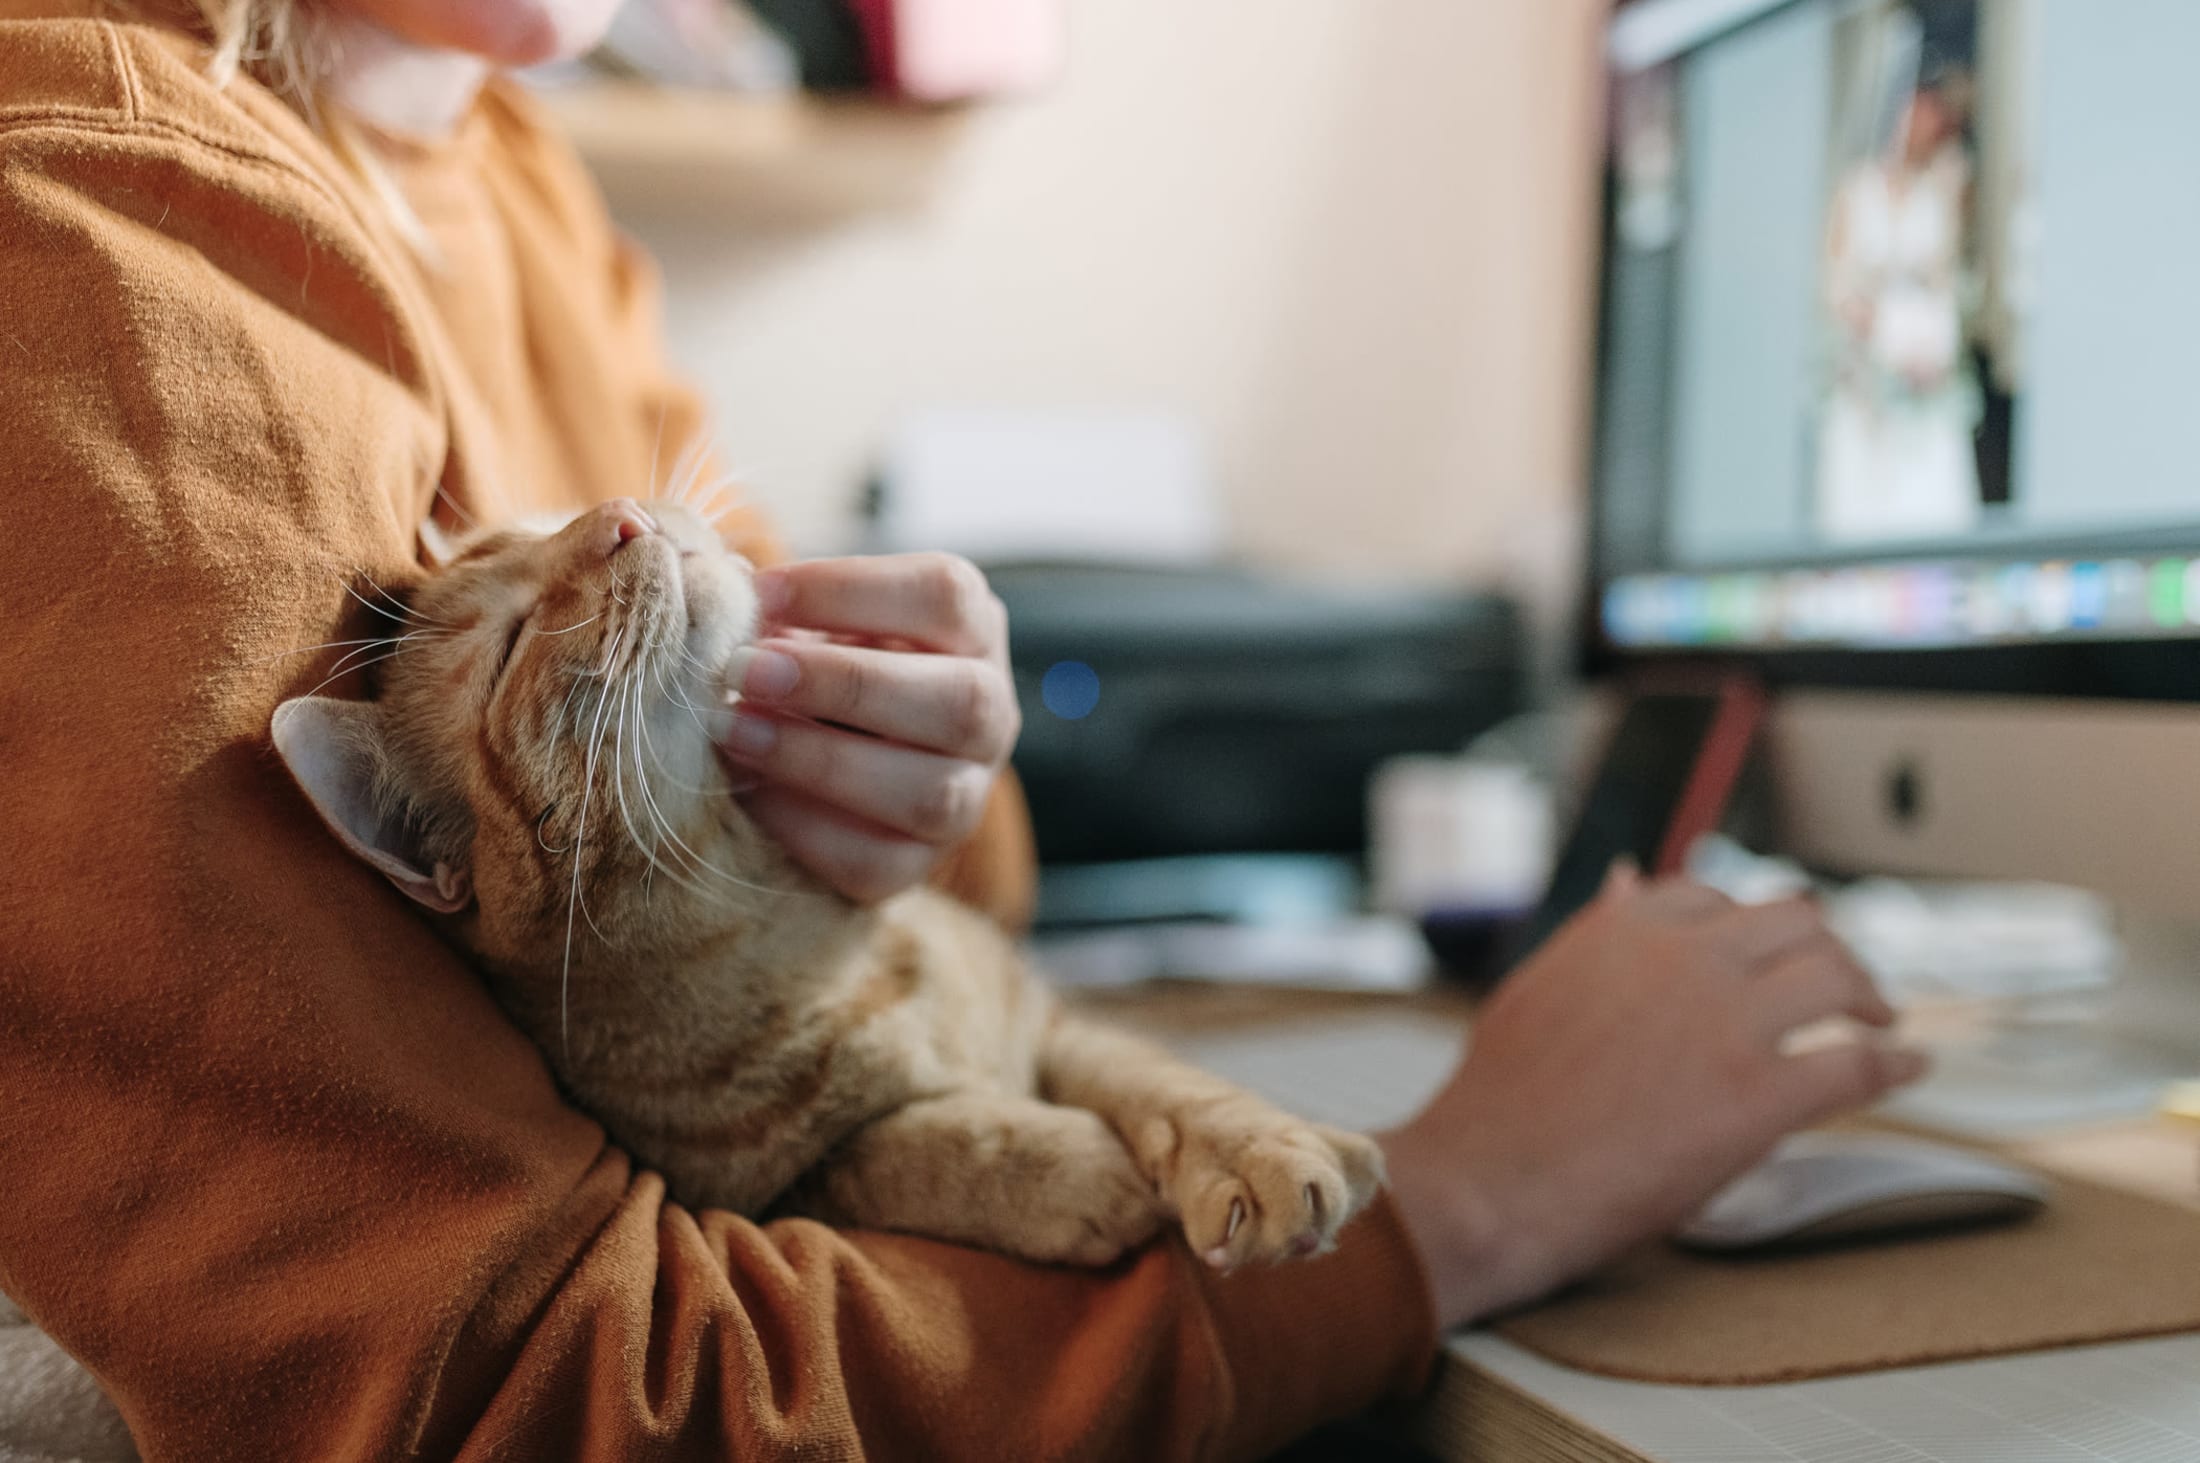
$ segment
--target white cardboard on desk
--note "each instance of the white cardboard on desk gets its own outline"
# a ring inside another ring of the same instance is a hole
[[[981,561],[1071,560],[1147,564],[1205,564],[1216,560],[1223,548],[1222,512],[1201,439],[1187,419],[1163,412],[1092,410],[1021,411],[942,408],[912,414],[891,434],[879,469],[884,493],[879,529],[885,548],[945,548]]]

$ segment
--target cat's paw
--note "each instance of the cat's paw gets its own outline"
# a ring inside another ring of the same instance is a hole
[[[1385,1179],[1381,1151],[1371,1140],[1356,1134],[1296,1119],[1247,1094],[1194,1106],[1154,1121],[1138,1136],[1137,1151],[1177,1213],[1192,1251],[1215,1268],[1227,1270],[1247,1263],[1283,1260],[1327,1251],[1341,1228],[1371,1200]]]
[[[999,1216],[1006,1231],[999,1239],[1000,1247],[1033,1261],[1091,1267],[1105,1266],[1152,1239],[1167,1221],[1169,1213],[1116,1135],[1096,1118],[1056,1136],[1058,1144],[1038,1181],[1020,1187],[1010,1213]]]

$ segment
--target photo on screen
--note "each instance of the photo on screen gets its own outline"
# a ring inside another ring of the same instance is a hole
[[[1817,408],[1814,511],[1818,536],[1830,545],[1954,538],[2009,510],[2016,490],[2011,448],[2022,399],[2028,245],[2034,228],[2029,179],[2029,5],[2022,0],[1861,0],[1839,17],[1832,46],[1833,104],[1821,286],[1822,389]]]

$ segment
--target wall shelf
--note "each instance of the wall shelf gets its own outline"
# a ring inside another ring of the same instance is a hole
[[[859,213],[908,207],[922,201],[961,126],[962,111],[812,95],[748,96],[606,81],[543,90],[540,94],[599,180],[615,210],[633,215],[684,217],[732,216],[744,221],[820,222]]]

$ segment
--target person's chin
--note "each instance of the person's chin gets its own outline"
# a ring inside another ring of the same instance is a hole
[[[348,0],[352,7],[391,32],[419,44],[464,52],[503,67],[523,67],[576,58],[600,42],[618,9],[618,0]]]
[[[504,67],[522,67],[576,59],[600,42],[610,25],[617,8],[616,0],[531,0],[517,4],[502,4],[492,0],[474,0],[450,7],[455,10],[492,12],[483,19],[482,30],[471,49]]]

